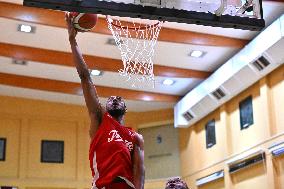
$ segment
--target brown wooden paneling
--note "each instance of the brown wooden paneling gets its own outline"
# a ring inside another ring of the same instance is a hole
[[[2,2],[0,2],[0,17],[34,23],[64,28],[66,25],[64,19],[64,13],[60,11],[49,10],[45,9],[26,7],[20,5]],[[245,40],[227,37],[207,34],[197,33],[198,32],[185,31],[177,29],[163,28],[160,33],[158,41],[162,41],[180,43],[191,44],[195,45],[216,46],[225,46],[237,48],[241,48],[245,46],[249,41]],[[99,21],[96,26],[93,32],[110,35],[110,31],[108,29],[107,24],[104,18],[99,18]]]
[[[39,90],[56,92],[77,95],[81,95],[81,87],[80,83],[69,82],[40,78],[16,75],[12,74],[0,73],[0,84],[18,87],[33,89]],[[148,101],[169,102],[177,102],[181,97],[179,96],[148,92],[140,91],[125,89],[108,87],[100,86],[96,86],[97,91],[100,97],[108,97],[112,95],[118,95],[124,97],[125,99],[132,100]]]
[[[42,49],[24,46],[10,44],[4,43],[0,43],[0,56],[10,57],[13,58],[30,61],[40,62],[58,65],[69,66],[74,66],[72,57],[71,53],[64,52],[51,50]],[[188,78],[198,78],[205,79],[212,73],[208,72],[185,69],[171,67],[156,65],[154,65],[154,74],[157,76],[175,77]],[[84,58],[90,69],[97,69],[105,71],[117,72],[118,70],[122,68],[122,61],[120,60],[95,56],[85,55]]]

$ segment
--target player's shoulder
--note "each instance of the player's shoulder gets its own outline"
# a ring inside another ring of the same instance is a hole
[[[140,134],[135,132],[135,134],[138,139],[138,140],[142,140],[144,143],[144,140],[143,135]]]
[[[143,135],[140,134],[136,132],[134,132],[133,137],[135,140],[136,141],[139,143],[144,143],[144,140]]]
[[[129,135],[130,135],[135,139],[133,140],[143,141],[144,142],[143,136],[134,130],[133,128],[129,127],[124,127],[124,129],[128,131]]]

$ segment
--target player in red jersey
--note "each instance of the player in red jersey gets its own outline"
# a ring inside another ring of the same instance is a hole
[[[144,142],[142,136],[128,128],[123,126],[124,116],[126,112],[126,108],[125,103],[121,97],[115,96],[111,96],[107,101],[105,108],[100,104],[96,89],[90,76],[89,70],[78,47],[76,40],[77,31],[73,27],[70,15],[66,13],[66,21],[68,27],[69,39],[75,65],[80,78],[84,96],[89,115],[91,121],[89,133],[91,140],[89,153],[90,165],[93,177],[93,184],[92,189],[132,189],[130,188],[140,189],[144,189],[144,151],[143,146]]]

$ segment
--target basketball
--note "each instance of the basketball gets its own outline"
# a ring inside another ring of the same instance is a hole
[[[72,22],[77,31],[82,32],[87,32],[94,28],[96,24],[98,19],[97,14],[81,13],[75,12],[71,12],[70,14],[72,17]]]

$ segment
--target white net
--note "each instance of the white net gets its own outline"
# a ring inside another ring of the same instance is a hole
[[[107,16],[107,20],[108,26],[114,38],[117,45],[121,52],[121,56],[123,63],[123,69],[119,70],[121,76],[125,77],[126,82],[135,87],[139,87],[150,86],[154,87],[155,82],[153,70],[153,63],[154,49],[160,30],[162,26],[162,22],[158,21],[155,21],[149,24],[141,23],[137,22],[138,19],[134,19],[130,22],[119,21],[119,18],[113,19],[109,16]]]

